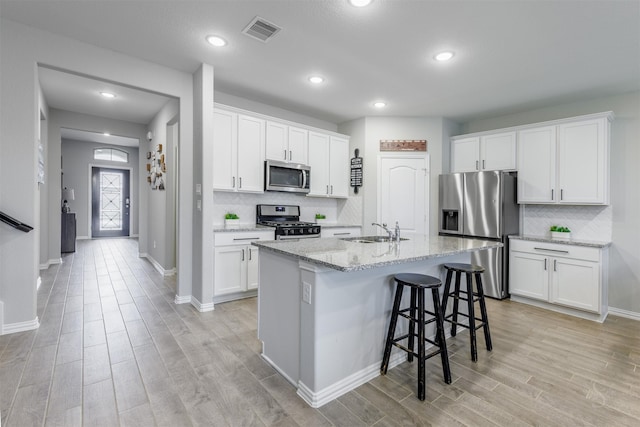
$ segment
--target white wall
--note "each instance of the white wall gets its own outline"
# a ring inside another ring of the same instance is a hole
[[[39,198],[36,180],[37,152],[37,128],[39,122],[37,68],[38,64],[46,65],[175,97],[180,99],[180,116],[183,124],[180,129],[181,150],[181,184],[186,191],[181,191],[180,209],[185,222],[181,222],[180,227],[190,227],[190,222],[186,222],[192,213],[192,178],[193,88],[191,75],[165,67],[2,19],[0,25],[2,48],[0,52],[0,88],[2,95],[0,102],[1,119],[0,130],[0,208],[27,223],[38,224],[40,215]],[[31,233],[18,233],[2,226],[0,237],[0,300],[4,302],[4,324],[19,324],[36,321],[36,283],[38,272],[40,226]],[[189,260],[202,255],[193,253],[189,232],[181,233],[180,251],[181,259]],[[182,271],[177,281],[191,287],[191,268],[178,269]],[[49,203],[60,199],[60,187],[51,186]],[[60,224],[60,212],[55,208],[49,224]],[[49,153],[48,158],[59,158],[60,153]]]
[[[363,159],[362,215],[363,233],[368,234],[377,232],[370,224],[377,221],[377,162],[380,140],[427,140],[427,150],[430,155],[430,173],[429,228],[431,233],[437,233],[438,185],[438,175],[442,173],[443,144],[448,148],[448,142],[443,142],[443,137],[449,133],[443,118],[394,117],[367,117],[339,125],[339,131],[344,132],[348,130],[357,131],[357,135],[351,147],[352,153],[354,148],[360,148],[360,155]]]
[[[176,190],[173,185],[173,175],[177,172],[173,163],[173,143],[169,144],[167,136],[167,124],[175,121],[179,113],[179,101],[174,99],[166,103],[148,125],[146,129],[152,132],[153,138],[150,142],[145,138],[141,139],[140,149],[141,165],[140,179],[143,184],[141,192],[142,196],[146,198],[148,209],[145,215],[141,219],[142,226],[145,230],[143,234],[146,238],[140,243],[139,248],[140,253],[145,254],[151,258],[164,270],[171,270],[176,267],[172,249],[176,246],[174,229],[175,219],[172,201]],[[147,152],[155,152],[157,145],[162,144],[162,153],[165,157],[165,163],[168,169],[163,175],[165,190],[152,190],[147,178],[146,164],[150,162],[147,158]]]
[[[585,102],[566,104],[504,116],[469,122],[464,125],[464,133],[469,133],[539,122],[612,110],[616,116],[611,128],[611,142],[610,163],[611,175],[612,245],[610,249],[610,275],[609,306],[624,312],[630,312],[640,317],[640,167],[640,91],[626,94],[596,99]],[[600,211],[596,210],[594,214],[601,215]]]

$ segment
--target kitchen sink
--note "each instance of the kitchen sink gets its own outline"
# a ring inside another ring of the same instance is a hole
[[[392,242],[396,240],[392,239],[387,236],[363,236],[361,237],[342,238],[341,240],[353,242],[358,243],[373,243],[388,242]],[[400,237],[400,239],[402,242],[410,239]]]

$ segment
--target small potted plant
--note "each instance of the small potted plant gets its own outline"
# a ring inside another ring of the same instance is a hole
[[[239,225],[240,220],[237,214],[233,213],[226,213],[225,216],[225,227],[228,228],[237,228]]]
[[[570,239],[571,235],[571,231],[570,229],[566,227],[554,225],[550,227],[551,237],[554,239],[562,239],[566,240]]]
[[[315,219],[316,223],[320,224],[326,222],[326,216],[323,214],[318,213],[315,215]]]

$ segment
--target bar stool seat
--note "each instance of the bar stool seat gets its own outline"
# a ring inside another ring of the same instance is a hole
[[[395,297],[387,336],[381,370],[382,375],[387,374],[392,345],[408,353],[407,358],[408,362],[412,362],[414,356],[418,358],[418,396],[419,400],[425,400],[425,361],[431,357],[440,354],[442,363],[444,381],[448,384],[452,383],[444,330],[443,312],[440,305],[439,287],[443,284],[439,278],[415,273],[401,273],[394,276],[396,287]],[[406,334],[394,337],[399,315],[409,320],[409,328]],[[403,292],[405,285],[411,289],[410,304],[407,308],[400,308]],[[425,325],[436,322],[436,336],[434,340],[425,337]],[[428,288],[432,290],[433,312],[425,310],[425,292]],[[426,355],[426,342],[428,342],[437,348]],[[418,342],[418,353],[414,351],[414,341],[416,337]],[[407,339],[406,347],[399,342]],[[425,320],[425,314],[431,315],[431,319]]]
[[[477,357],[476,329],[483,328],[486,347],[488,351],[492,351],[492,345],[488,319],[482,283],[481,275],[485,270],[483,267],[471,264],[457,263],[448,263],[443,265],[447,272],[442,303],[442,309],[444,316],[444,321],[451,323],[451,337],[456,336],[458,326],[469,329],[470,333],[471,359],[476,363]],[[468,309],[466,314],[459,311],[459,300],[466,301]],[[446,315],[447,304],[449,299],[453,299],[453,309],[451,314]],[[461,290],[460,282],[462,273],[466,275],[466,290]],[[475,302],[478,302],[480,307],[480,318],[475,317]],[[468,318],[468,324],[460,323],[457,316],[462,316]],[[450,290],[452,277],[455,272],[455,287],[453,291]],[[476,290],[473,290],[473,282],[475,282]]]

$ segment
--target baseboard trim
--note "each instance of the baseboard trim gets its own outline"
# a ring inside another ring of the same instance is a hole
[[[20,332],[32,330],[39,328],[40,324],[37,316],[36,318],[30,321],[12,323],[10,324],[2,324],[2,330],[0,331],[0,335],[10,334]]]
[[[181,304],[190,303],[192,298],[191,295],[185,296],[183,296],[175,295],[174,302],[176,304]]]
[[[640,321],[640,313],[621,309],[613,307],[609,307],[608,309],[610,314],[635,320]]]
[[[317,392],[314,392],[301,381],[298,381],[298,389],[297,394],[310,406],[314,408],[318,408],[379,376],[380,372],[381,360]],[[389,366],[390,369],[404,362],[407,356],[405,352],[400,352],[391,356]]]
[[[204,304],[197,300],[195,297],[191,296],[191,304],[200,312],[204,312],[213,311],[214,309],[214,304],[213,302]]]
[[[59,259],[50,259],[48,260],[44,263],[39,265],[39,270],[45,270],[49,268],[50,266],[63,263],[62,262],[62,258],[57,258]]]
[[[147,253],[139,253],[138,256],[140,258],[146,258],[159,273],[164,276],[171,276],[176,274],[176,268],[168,269],[165,270],[154,258]]]

